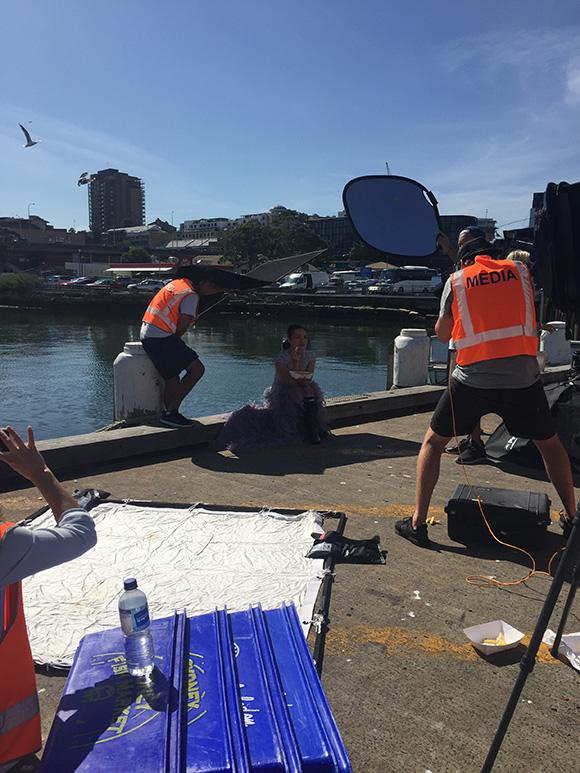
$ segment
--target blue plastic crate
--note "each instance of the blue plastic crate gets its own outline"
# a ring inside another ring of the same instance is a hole
[[[250,770],[246,741],[244,736],[241,710],[233,661],[233,648],[226,611],[217,611],[213,613],[193,617],[188,620],[186,640],[187,663],[182,691],[185,714],[180,717],[185,730],[185,742],[182,748],[182,761],[180,770],[187,771],[225,773],[232,771],[243,773]]]
[[[232,631],[244,721],[250,756],[251,771],[288,771],[292,773],[320,773],[347,772],[352,769],[305,640],[300,622],[294,605],[287,606],[265,612],[259,607],[229,615]]]
[[[349,773],[350,763],[310,655],[295,608],[289,605],[265,612],[259,607],[228,614],[224,610],[187,619],[182,615],[151,622],[157,659],[152,689],[137,690],[124,665],[123,643],[120,629],[88,635],[80,643],[43,756],[43,770],[47,773],[67,773],[71,771],[137,771],[141,773],[251,773]]]
[[[156,662],[152,680],[141,690],[138,682],[127,673],[122,632],[119,628],[85,636],[80,642],[43,755],[42,770],[49,773],[112,771],[176,771],[171,757],[171,732],[179,731],[179,693],[175,683],[179,676],[177,670],[183,662],[183,638],[186,618],[182,615],[152,621],[151,628],[155,646]]]

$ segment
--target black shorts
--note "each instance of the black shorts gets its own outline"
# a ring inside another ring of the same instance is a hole
[[[430,425],[435,433],[444,437],[462,436],[470,434],[477,425],[482,416],[489,414],[498,414],[503,420],[511,436],[535,440],[545,440],[555,435],[555,428],[542,384],[539,380],[530,387],[519,389],[479,389],[468,386],[451,377],[450,385],[440,399],[433,414]],[[455,430],[454,432],[453,413],[455,418]]]
[[[160,338],[148,337],[141,340],[144,349],[163,379],[167,380],[179,376],[181,372],[188,369],[192,362],[199,359],[198,354],[184,343],[180,337],[175,334]]]

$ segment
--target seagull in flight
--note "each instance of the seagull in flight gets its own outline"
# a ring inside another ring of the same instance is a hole
[[[95,175],[91,174],[87,172],[83,172],[80,176],[77,182],[77,185],[80,186],[85,184],[89,184],[91,182],[95,179]]]
[[[28,130],[21,124],[19,124],[20,127],[25,136],[26,140],[26,145],[22,146],[26,148],[34,146],[35,145],[40,141],[36,141],[32,140],[31,136]]]

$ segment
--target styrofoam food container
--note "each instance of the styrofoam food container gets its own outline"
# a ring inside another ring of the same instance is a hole
[[[515,648],[520,643],[524,636],[524,634],[502,620],[495,620],[484,624],[477,625],[464,629],[464,633],[471,642],[475,648],[484,654],[489,655]],[[482,644],[485,639],[496,639],[502,632],[507,644],[501,645]]]
[[[570,648],[575,655],[580,655],[580,631],[579,633],[567,634],[562,635],[562,641]]]

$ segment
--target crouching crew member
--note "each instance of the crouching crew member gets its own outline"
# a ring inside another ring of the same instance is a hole
[[[181,337],[197,322],[200,312],[200,298],[224,292],[224,288],[218,285],[212,278],[211,268],[205,271],[207,278],[203,278],[202,269],[185,267],[177,270],[176,277],[155,294],[143,316],[140,338],[144,349],[165,382],[164,395],[165,411],[159,421],[166,426],[180,428],[195,423],[178,412],[182,402],[204,374],[205,369],[196,352],[185,344]]]
[[[417,460],[416,504],[413,516],[396,522],[397,533],[418,545],[428,546],[429,540],[426,520],[431,497],[439,476],[441,455],[450,438],[470,434],[484,415],[492,413],[501,417],[511,435],[533,440],[542,456],[548,474],[563,503],[565,511],[560,523],[566,534],[570,528],[575,509],[573,481],[569,458],[555,430],[539,374],[537,355],[538,340],[532,283],[527,266],[520,262],[492,259],[493,247],[484,239],[478,238],[464,245],[459,251],[460,269],[449,277],[442,294],[440,314],[434,330],[442,343],[453,339],[457,354],[456,365],[449,383],[434,412]]]

